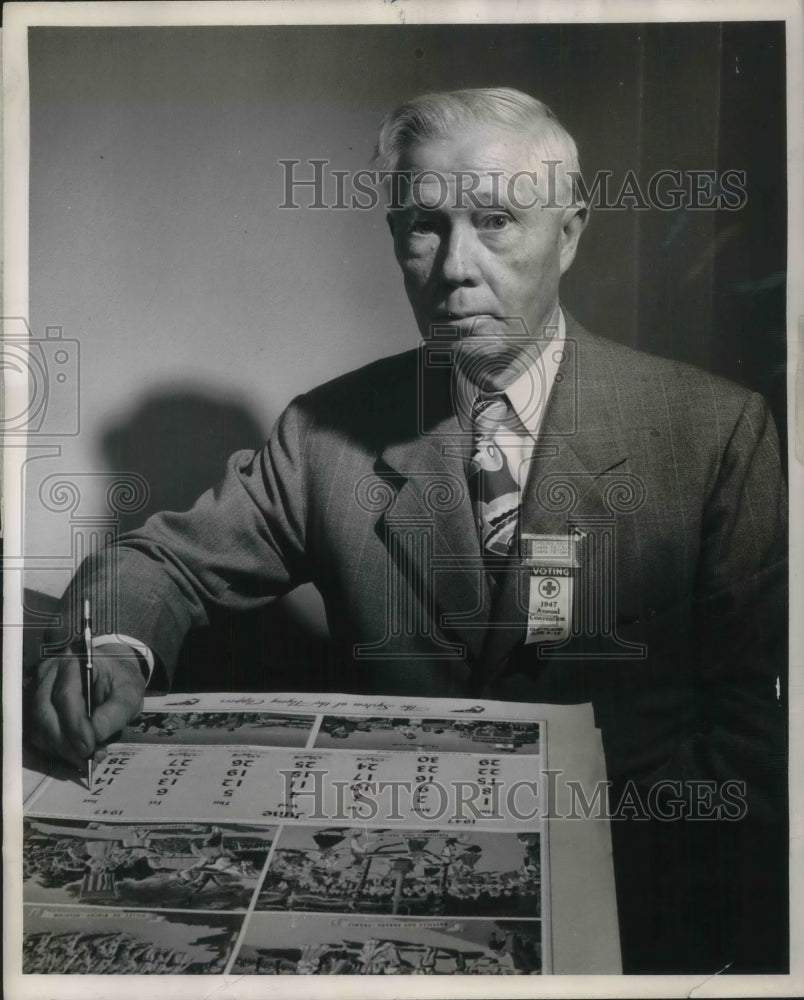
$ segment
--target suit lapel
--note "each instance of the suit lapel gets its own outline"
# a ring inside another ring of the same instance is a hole
[[[559,369],[560,378],[554,384],[521,501],[519,532],[566,536],[573,524],[611,515],[604,497],[608,482],[606,474],[626,461],[628,454],[622,431],[617,402],[615,375],[607,358],[604,344],[587,333],[568,316],[565,358]],[[524,640],[529,598],[530,574],[518,561],[505,575],[493,611],[482,653],[483,671],[487,680],[502,669],[513,648]]]
[[[424,380],[419,382],[418,416],[416,432],[385,446],[375,465],[375,473],[394,490],[395,498],[378,520],[376,527],[406,583],[424,604],[427,620],[435,621],[448,643],[460,643],[471,661],[479,658],[490,609],[490,599],[482,568],[478,536],[467,492],[464,458],[470,439],[452,412],[448,372],[423,372]]]

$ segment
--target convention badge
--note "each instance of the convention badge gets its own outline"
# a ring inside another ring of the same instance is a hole
[[[525,644],[568,640],[572,623],[573,593],[581,563],[580,547],[583,536],[579,531],[563,535],[521,534],[521,557],[523,567],[529,569],[529,597]]]

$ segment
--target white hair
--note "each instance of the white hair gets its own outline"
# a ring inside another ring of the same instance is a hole
[[[485,124],[529,136],[532,140],[536,162],[529,169],[557,160],[556,179],[568,198],[579,204],[577,179],[580,175],[579,158],[575,141],[546,104],[514,88],[477,88],[425,94],[401,105],[386,115],[380,127],[373,162],[378,171],[396,171],[404,153],[420,140],[449,137],[480,124]]]

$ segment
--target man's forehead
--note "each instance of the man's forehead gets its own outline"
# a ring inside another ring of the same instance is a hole
[[[405,173],[407,193],[415,203],[424,207],[441,207],[447,204],[457,207],[471,207],[476,204],[492,206],[508,202],[513,190],[532,193],[538,180],[539,165],[533,139],[518,133],[489,126],[479,126],[452,136],[422,139],[411,146],[400,159],[399,167]]]
[[[414,206],[429,210],[470,210],[475,208],[516,207],[531,207],[538,198],[538,171],[524,170],[510,172],[499,169],[476,168],[447,171],[423,170],[406,175],[400,189],[402,206]]]
[[[427,171],[411,174],[411,186],[416,196],[416,201],[423,204],[437,202],[445,190],[451,195],[450,201],[454,202],[460,193],[473,194],[481,203],[490,205],[504,200],[506,186],[511,175],[501,170],[486,170],[478,168],[445,172]]]
[[[419,138],[406,149],[402,157],[402,164],[407,168],[418,169],[464,170],[473,168],[513,172],[527,168],[534,158],[534,138],[519,131],[514,131],[487,124],[479,123],[451,134]]]

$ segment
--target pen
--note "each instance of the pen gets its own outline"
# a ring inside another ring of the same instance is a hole
[[[84,663],[85,689],[85,702],[87,715],[91,720],[92,706],[93,664],[92,659],[92,627],[90,603],[89,599],[85,599],[84,604],[83,634],[85,658]],[[87,762],[87,782],[90,792],[92,788],[93,762],[90,757]]]

